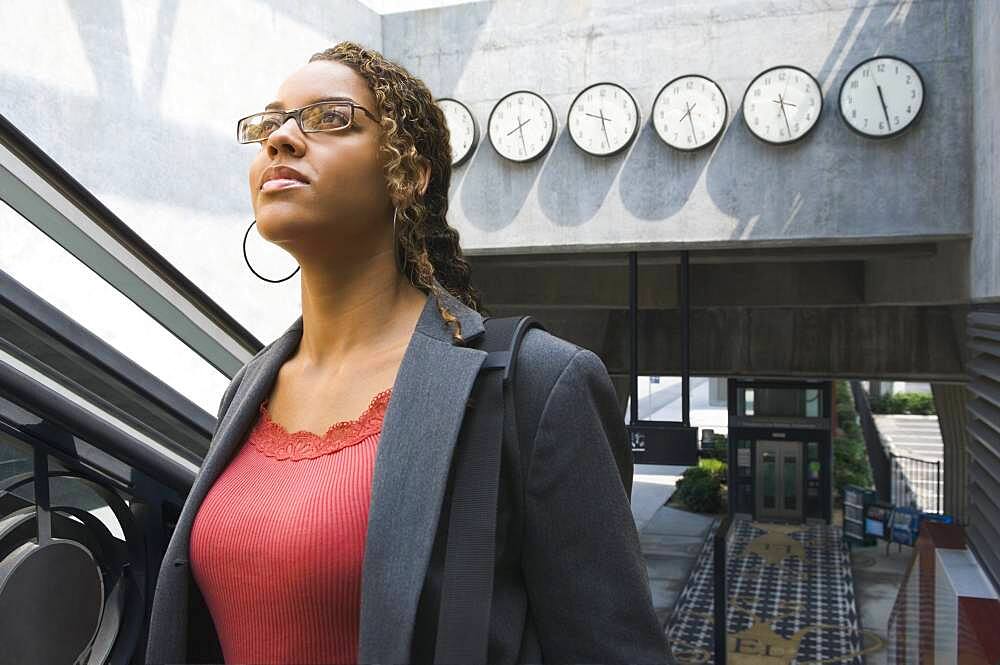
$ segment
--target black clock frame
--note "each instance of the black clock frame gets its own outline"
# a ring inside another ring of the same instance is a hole
[[[509,92],[498,100],[491,110],[487,124],[487,134],[491,146],[496,153],[502,158],[515,163],[527,163],[536,160],[546,153],[551,148],[558,130],[558,126],[557,119],[550,105],[544,97],[538,93],[531,90],[524,89],[520,89]],[[501,103],[509,97],[519,93],[527,93],[535,96],[543,102],[548,110],[552,121],[552,129],[545,145],[536,155],[525,159],[514,159],[503,154],[494,144],[489,130],[490,130],[493,115]]]
[[[601,81],[590,84],[580,91],[574,98],[568,108],[566,129],[573,143],[584,152],[592,156],[599,157],[610,157],[619,153],[625,150],[631,145],[638,135],[641,124],[641,109],[630,91],[620,84],[610,81]],[[596,153],[589,150],[580,145],[576,140],[570,128],[570,121],[569,117],[576,102],[585,92],[600,85],[609,85],[617,87],[626,93],[632,102],[636,113],[636,123],[630,136],[623,145],[611,152],[605,153]]]
[[[666,83],[657,94],[653,102],[650,118],[650,123],[659,138],[668,146],[673,149],[684,152],[694,152],[709,147],[720,138],[729,123],[729,117],[728,100],[721,86],[711,78],[701,74],[686,74],[675,77]],[[723,121],[715,135],[702,145],[691,148],[686,148],[675,146],[669,142],[660,133],[655,123],[655,115],[657,102],[664,91],[677,81],[686,78],[700,78],[710,82],[717,88],[722,96],[724,108],[724,114]]]
[[[740,110],[745,126],[752,136],[766,144],[779,146],[795,144],[811,134],[818,125],[822,116],[824,105],[824,94],[818,81],[811,73],[796,65],[783,64],[773,66],[758,73],[747,86],[741,99]],[[786,141],[775,141],[761,137],[753,131],[744,113],[745,99],[751,88],[756,81],[768,73],[780,69],[794,69],[808,76],[816,86],[819,93],[820,106],[814,124],[797,138]]]
[[[435,100],[435,104],[444,101],[449,101],[458,104],[468,113],[473,125],[473,138],[469,148],[466,154],[452,164],[453,169],[462,165],[470,159],[479,143],[479,128],[474,115],[469,107],[457,99],[448,97],[442,97]]]
[[[852,131],[862,137],[879,140],[889,139],[903,134],[917,123],[922,114],[927,90],[925,81],[917,67],[904,58],[890,54],[880,54],[865,59],[854,66],[844,77],[838,90],[837,103],[839,114],[845,125]],[[916,73],[921,89],[921,96],[920,105],[913,117],[903,128],[887,134],[881,135],[869,134],[853,126],[846,118],[841,101],[843,93],[844,86],[854,72],[866,64],[878,59],[893,59],[905,63]]]

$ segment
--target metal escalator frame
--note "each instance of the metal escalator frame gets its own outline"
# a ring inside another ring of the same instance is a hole
[[[241,366],[264,346],[261,342],[135,232],[0,113],[0,197],[13,209],[120,292],[210,364],[231,378]]]

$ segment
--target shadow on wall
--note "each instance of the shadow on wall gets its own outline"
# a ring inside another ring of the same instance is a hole
[[[914,33],[906,34],[909,23],[923,30],[969,31],[968,16],[963,3],[916,2],[855,8],[819,72],[812,72],[824,89],[823,111],[815,129],[800,142],[781,146],[768,145],[752,136],[740,115],[745,82],[737,94],[731,81],[726,92],[736,113],[707,170],[705,187],[718,209],[739,220],[730,237],[744,239],[757,236],[793,238],[821,234],[846,237],[864,234],[898,233],[901,226],[913,233],[920,233],[919,223],[933,223],[923,211],[941,209],[940,196],[950,197],[955,203],[947,208],[961,211],[972,190],[965,174],[934,168],[944,154],[968,150],[966,133],[937,131],[942,127],[921,122],[925,117],[956,118],[959,126],[968,126],[969,105],[964,100],[970,87],[969,73],[950,58],[919,63],[927,88],[922,116],[900,139],[881,141],[861,137],[848,129],[838,113],[840,83],[855,64],[877,53],[908,57],[914,41]],[[795,224],[803,220],[809,230],[800,233]]]

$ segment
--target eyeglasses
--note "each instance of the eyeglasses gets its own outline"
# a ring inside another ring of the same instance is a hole
[[[350,101],[321,101],[298,109],[266,111],[241,118],[237,123],[237,139],[239,143],[250,143],[264,141],[276,129],[282,126],[289,117],[294,117],[301,131],[305,133],[322,132],[332,132],[346,130],[354,124],[355,108],[364,111],[372,120],[377,121],[374,115],[362,106]]]

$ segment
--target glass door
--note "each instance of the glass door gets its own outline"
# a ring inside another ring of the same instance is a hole
[[[796,441],[757,440],[756,445],[756,509],[757,519],[768,520],[801,521],[803,499],[802,495],[803,475],[802,442]]]

